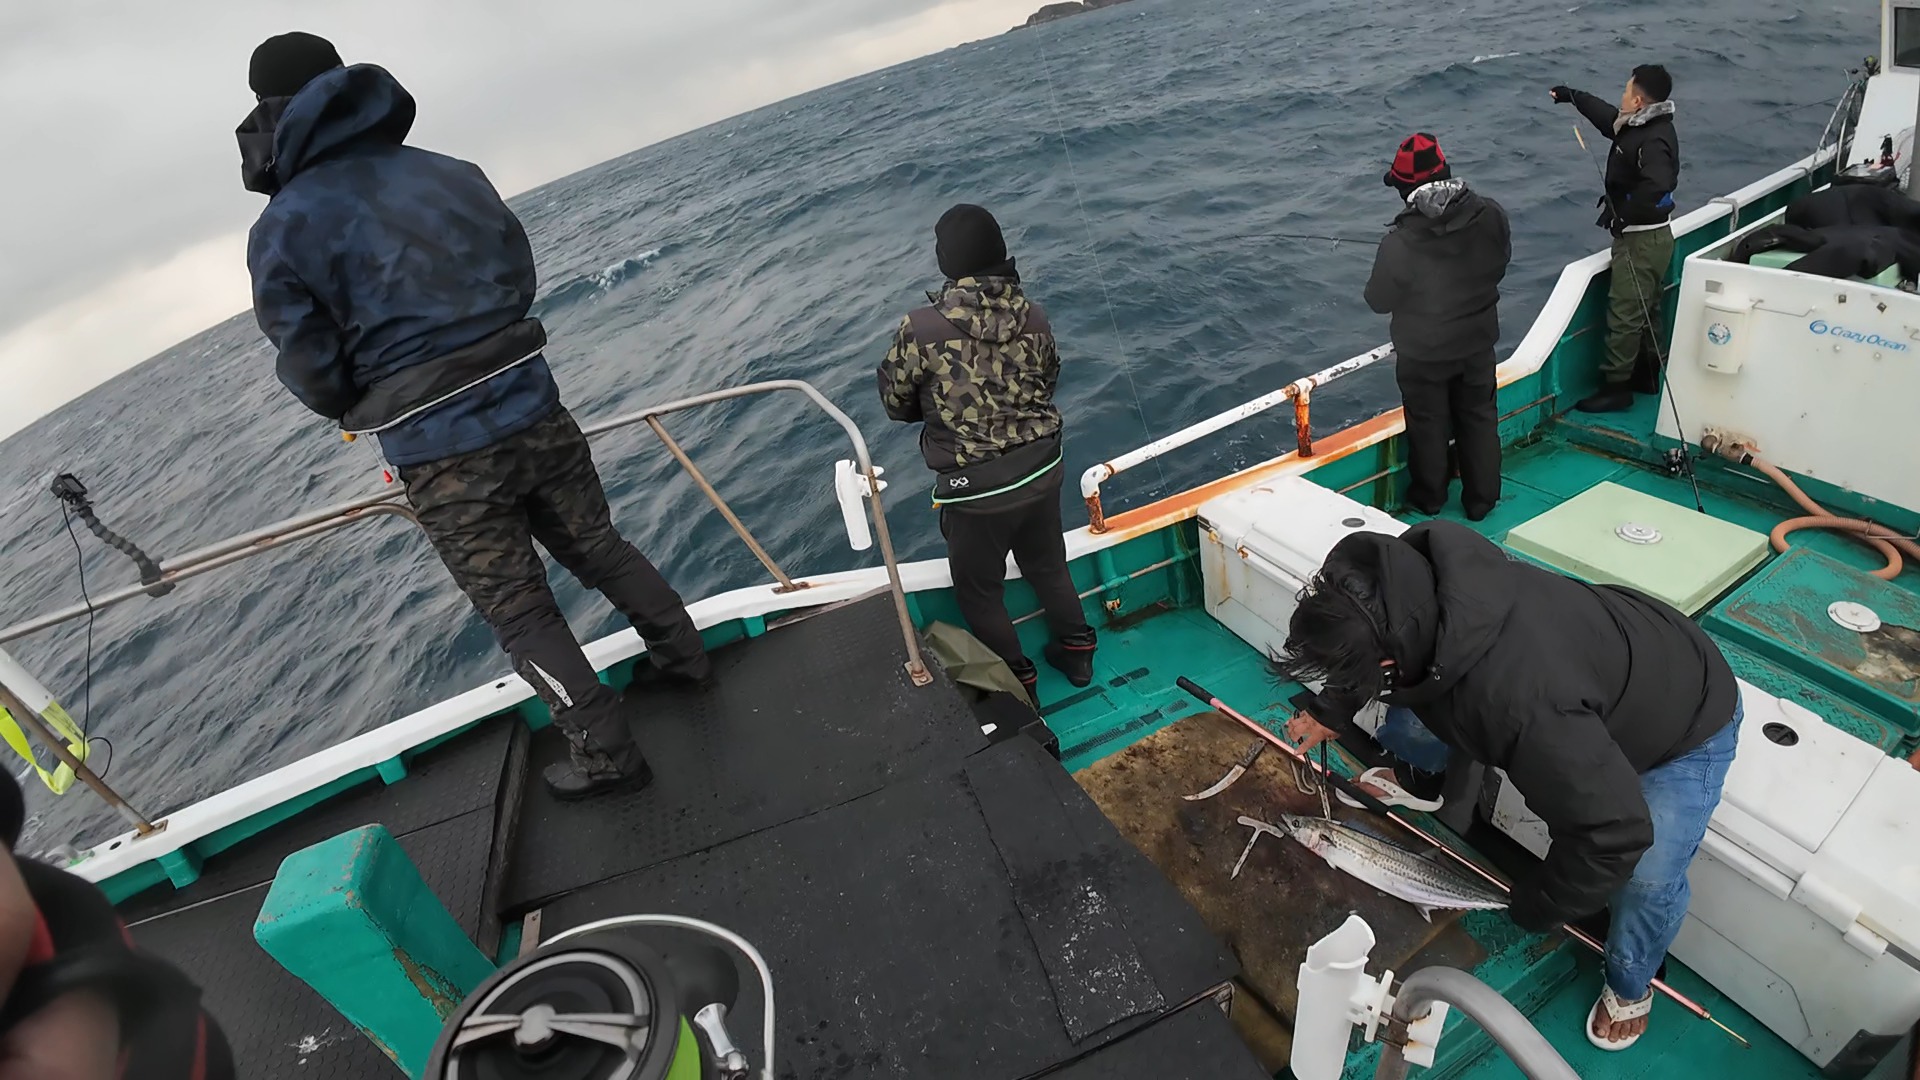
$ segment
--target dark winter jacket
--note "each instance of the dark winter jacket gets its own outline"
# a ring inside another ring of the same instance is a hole
[[[1577,109],[1613,144],[1605,169],[1605,193],[1599,202],[1601,213],[1596,223],[1617,235],[1626,227],[1658,224],[1670,221],[1674,208],[1673,193],[1677,186],[1680,167],[1679,143],[1671,102],[1653,103],[1631,117],[1622,119],[1617,107],[1590,93],[1574,90],[1571,98]]]
[[[1596,912],[1626,881],[1654,835],[1638,776],[1703,744],[1731,720],[1738,694],[1734,675],[1716,646],[1692,620],[1666,604],[1628,588],[1592,585],[1508,558],[1498,546],[1463,526],[1436,520],[1411,528],[1399,538],[1373,533],[1354,533],[1336,544],[1327,564],[1355,567],[1383,601],[1385,642],[1402,675],[1381,700],[1411,709],[1437,737],[1477,761],[1503,769],[1551,833],[1552,848],[1537,878],[1516,893],[1514,913],[1534,912],[1529,922],[1546,925]],[[1313,715],[1325,725],[1348,729],[1359,701],[1331,690],[1320,695]]]
[[[925,462],[940,475],[934,496],[942,505],[980,502],[980,496],[1023,488],[1060,468],[1061,416],[1053,401],[1060,368],[1052,330],[1042,308],[1028,300],[1016,280],[998,277],[964,278],[947,286],[934,305],[915,310],[903,319],[891,348],[877,370],[878,389],[887,414],[896,421],[924,423],[920,441]]]
[[[1867,184],[1841,184],[1816,191],[1795,200],[1787,206],[1783,218],[1785,224],[1810,229],[1821,229],[1836,226],[1887,226],[1920,233],[1920,203],[1893,189]]]
[[[1807,228],[1791,224],[1775,224],[1762,227],[1743,237],[1735,246],[1730,261],[1747,262],[1756,254],[1776,250],[1807,252],[1785,268],[1823,277],[1869,279],[1898,264],[1902,278],[1911,279],[1920,274],[1920,233],[1888,225],[1835,225],[1818,228]]]
[[[1457,178],[1429,183],[1414,190],[1409,203],[1380,243],[1364,297],[1374,312],[1391,315],[1390,333],[1399,361],[1460,360],[1491,352],[1499,340],[1498,313],[1499,287],[1511,258],[1509,220],[1499,204],[1474,192]]]
[[[278,350],[277,376],[305,406],[340,422],[372,392],[379,421],[407,417],[378,433],[384,455],[395,465],[417,464],[477,450],[531,426],[558,406],[558,391],[542,354],[518,352],[531,341],[524,325],[537,286],[533,256],[524,228],[476,165],[402,145],[416,111],[412,97],[382,67],[358,65],[326,72],[289,99],[267,99],[240,130],[247,184],[272,196],[250,234],[248,253],[257,321]],[[456,372],[409,371],[458,353]],[[385,382],[406,371],[402,384]]]

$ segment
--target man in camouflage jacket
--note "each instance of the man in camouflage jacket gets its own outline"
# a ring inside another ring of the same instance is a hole
[[[922,456],[937,475],[932,501],[940,511],[957,601],[972,633],[1006,661],[1032,696],[1038,673],[1025,654],[1002,598],[1006,559],[1010,552],[1045,610],[1052,637],[1044,656],[1076,686],[1089,685],[1095,642],[1067,567],[1059,497],[1063,474],[1060,413],[1053,402],[1060,367],[1052,330],[1043,308],[1027,299],[995,218],[983,208],[962,203],[945,213],[935,227],[937,263],[949,282],[930,305],[906,315],[876,376],[887,415],[899,422],[922,422]]]
[[[564,406],[543,354],[545,331],[529,314],[537,281],[526,231],[477,166],[402,144],[414,118],[414,100],[388,72],[374,65],[343,66],[331,43],[295,32],[269,39],[254,52],[249,80],[259,103],[238,130],[245,186],[271,199],[250,233],[248,255],[257,321],[277,350],[277,375],[304,405],[350,432],[376,435],[435,550],[570,741],[571,761],[546,770],[547,786],[562,799],[646,784],[651,778],[617,695],[600,682],[555,603],[535,541],[588,587],[600,590],[640,631],[658,673],[699,684],[710,678],[710,663],[681,600],[647,559],[617,532],[585,438]]]

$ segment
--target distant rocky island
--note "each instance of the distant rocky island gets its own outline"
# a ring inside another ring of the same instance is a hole
[[[1066,0],[1066,2],[1051,3],[1041,8],[1023,24],[1014,28],[1015,30],[1036,26],[1092,11],[1128,2],[1128,0]]]

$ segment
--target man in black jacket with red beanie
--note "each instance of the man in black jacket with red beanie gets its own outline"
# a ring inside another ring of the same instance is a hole
[[[1404,139],[1383,182],[1397,191],[1406,205],[1381,242],[1364,296],[1373,311],[1389,315],[1409,453],[1407,502],[1420,512],[1437,515],[1447,499],[1449,442],[1454,443],[1462,484],[1462,506],[1469,520],[1480,520],[1494,508],[1501,490],[1495,347],[1499,339],[1498,290],[1511,258],[1510,225],[1502,207],[1456,179],[1435,137],[1422,131]]]
[[[1444,743],[1452,755],[1502,769],[1552,836],[1548,857],[1530,880],[1517,881],[1509,914],[1523,928],[1539,931],[1610,908],[1605,989],[1586,1026],[1589,1039],[1604,1050],[1624,1050],[1645,1030],[1653,977],[1687,912],[1687,870],[1708,827],[1736,749],[1742,712],[1737,681],[1717,645],[1685,614],[1634,589],[1586,583],[1509,558],[1498,546],[1462,525],[1434,520],[1395,536],[1362,531],[1340,540],[1300,599],[1280,664],[1297,681],[1323,680],[1327,688],[1288,727],[1309,748],[1352,728],[1352,715],[1371,698],[1411,714],[1401,725]],[[1378,736],[1390,752],[1406,755],[1388,724]]]

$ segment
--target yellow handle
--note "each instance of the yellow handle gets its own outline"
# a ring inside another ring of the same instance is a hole
[[[356,440],[356,436],[353,432],[343,431],[341,435],[343,442],[352,442]]]

